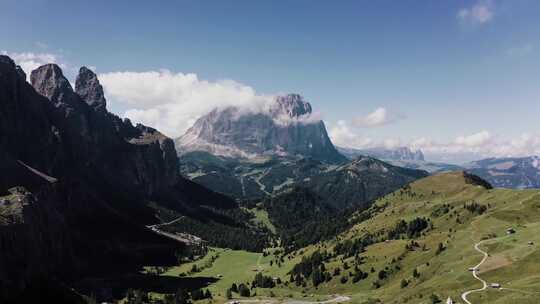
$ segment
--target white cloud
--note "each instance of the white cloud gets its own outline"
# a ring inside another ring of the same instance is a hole
[[[357,134],[349,127],[346,121],[340,119],[337,124],[329,129],[329,135],[332,141],[335,145],[343,147],[356,148],[364,148],[369,147],[374,143],[372,139],[368,137],[364,137]]]
[[[460,136],[455,139],[455,144],[460,145],[468,147],[476,147],[483,146],[487,144],[491,141],[492,137],[490,133],[489,132],[484,130],[484,131],[479,132],[471,135],[465,136]]]
[[[31,52],[17,53],[13,53],[5,51],[1,51],[1,53],[10,57],[14,60],[17,65],[21,66],[21,67],[27,75],[27,78],[29,78],[32,71],[40,66],[50,63],[55,63],[59,65],[63,69],[68,68],[68,65],[62,61],[60,56],[50,53],[35,53]]]
[[[365,136],[356,132],[353,128],[351,128],[347,122],[343,120],[339,120],[336,125],[329,128],[329,136],[334,144],[341,147],[361,149],[380,147],[384,147],[389,149],[398,147],[402,146],[406,144],[402,140],[395,138],[389,138],[378,141],[368,136]]]
[[[397,138],[381,138],[376,140],[358,133],[348,125],[346,121],[341,120],[329,129],[329,135],[334,144],[338,146],[345,147],[362,149],[378,147],[391,148],[406,146],[414,150],[420,149],[427,155],[436,157],[438,161],[449,161],[459,163],[458,160],[469,161],[475,159],[491,157],[514,157],[534,155],[540,155],[540,134],[532,135],[534,134],[525,133],[515,138],[505,138],[502,136],[495,135],[485,130],[468,135],[461,135],[452,140],[444,142],[424,137],[421,137],[408,141]]]
[[[213,82],[199,79],[196,74],[174,73],[168,70],[159,71],[137,72],[115,72],[102,74],[98,76],[105,90],[107,98],[127,106],[132,109],[127,110],[124,115],[134,121],[149,125],[158,129],[169,136],[174,137],[180,136],[193,124],[194,120],[217,107],[237,106],[246,111],[260,111],[266,108],[273,97],[257,94],[253,88],[231,80],[222,80]]]
[[[389,124],[397,121],[401,119],[401,116],[394,113],[389,112],[385,107],[379,107],[374,111],[367,115],[363,117],[358,117],[352,120],[354,125],[360,127],[375,127]]]
[[[479,24],[484,24],[489,22],[493,19],[495,15],[494,10],[494,6],[492,1],[480,1],[475,4],[471,7],[462,9],[458,11],[457,17],[459,21],[466,24],[470,24],[474,25]]]
[[[494,157],[540,155],[540,134],[534,135],[528,133],[524,133],[516,138],[506,138],[502,136],[496,136],[487,131],[482,131],[466,136],[458,136],[454,141],[448,142],[437,142],[433,140],[425,138],[420,138],[415,140],[410,143],[411,147],[422,150],[427,153],[448,154],[461,154],[466,153],[478,155],[484,157]]]

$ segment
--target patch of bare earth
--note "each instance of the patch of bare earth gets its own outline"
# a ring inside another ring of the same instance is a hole
[[[480,267],[479,272],[480,274],[483,273],[487,272],[512,264],[512,263],[511,259],[503,255],[496,255],[488,257],[488,258],[484,264]]]

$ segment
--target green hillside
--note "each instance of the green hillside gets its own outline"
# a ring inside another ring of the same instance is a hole
[[[282,283],[273,288],[254,288],[257,297],[273,297],[269,303],[287,302],[290,298],[315,301],[334,298],[339,295],[350,296],[350,303],[436,303],[437,298],[444,301],[450,296],[455,302],[462,303],[461,294],[465,291],[482,287],[482,283],[474,278],[468,269],[481,262],[483,255],[474,249],[474,244],[483,241],[478,247],[489,254],[488,258],[479,268],[479,276],[487,282],[501,284],[501,289],[490,288],[471,294],[466,298],[473,303],[537,303],[540,296],[540,253],[537,246],[540,242],[540,190],[524,190],[488,189],[478,181],[467,177],[460,171],[428,177],[417,181],[378,200],[370,209],[354,215],[358,219],[367,218],[334,239],[287,254],[274,253],[276,249],[268,250],[268,255],[229,250],[222,253],[213,266],[194,276],[222,276],[221,280],[210,286],[218,303],[225,302],[226,288],[233,283],[251,282],[258,271],[270,277],[280,278]],[[299,274],[301,283],[289,282],[293,268],[308,275]],[[507,228],[514,228],[515,234],[507,234]],[[296,267],[304,258],[304,263]]]

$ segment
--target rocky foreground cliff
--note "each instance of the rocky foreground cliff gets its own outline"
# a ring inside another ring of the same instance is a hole
[[[123,120],[107,111],[103,90],[95,74],[87,68],[81,68],[74,90],[57,65],[51,64],[45,65],[32,72],[29,84],[23,71],[8,56],[0,56],[0,303],[20,302],[27,295],[47,297],[67,282],[73,283],[86,275],[101,275],[105,273],[119,273],[152,263],[151,258],[158,256],[160,263],[176,262],[176,254],[183,249],[183,245],[153,233],[143,226],[158,221],[156,208],[195,216],[202,204],[218,208],[230,208],[235,206],[234,202],[223,196],[216,194],[181,177],[178,170],[178,160],[173,141],[154,129],[141,125],[134,126],[129,120]],[[61,288],[61,292],[52,296],[57,302],[78,302],[77,297]],[[204,215],[211,216],[211,212],[205,211]]]

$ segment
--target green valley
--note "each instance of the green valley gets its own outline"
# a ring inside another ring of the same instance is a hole
[[[209,286],[217,303],[226,302],[227,291],[233,283],[251,286],[256,274],[260,272],[278,282],[274,288],[251,288],[249,300],[264,299],[270,303],[288,302],[292,299],[304,301],[321,301],[341,296],[351,297],[349,303],[441,303],[450,297],[454,302],[463,303],[461,297],[464,292],[483,287],[469,269],[482,260],[482,254],[474,249],[474,244],[482,241],[480,248],[488,253],[487,260],[478,268],[478,276],[489,284],[496,283],[502,286],[472,293],[466,298],[472,303],[535,303],[540,294],[540,250],[536,247],[540,240],[540,190],[524,190],[490,189],[478,179],[472,178],[462,172],[452,172],[424,178],[379,199],[366,211],[354,213],[349,220],[356,218],[357,224],[330,240],[286,253],[280,248],[266,249],[263,254],[214,248],[208,255],[220,254],[212,266],[189,276],[218,278],[217,282]],[[190,269],[193,263],[168,270],[164,275],[177,275]],[[249,299],[233,292],[232,298]],[[364,220],[359,220],[367,211],[371,215]],[[203,263],[203,259],[193,264]],[[294,269],[303,269],[295,273]]]

